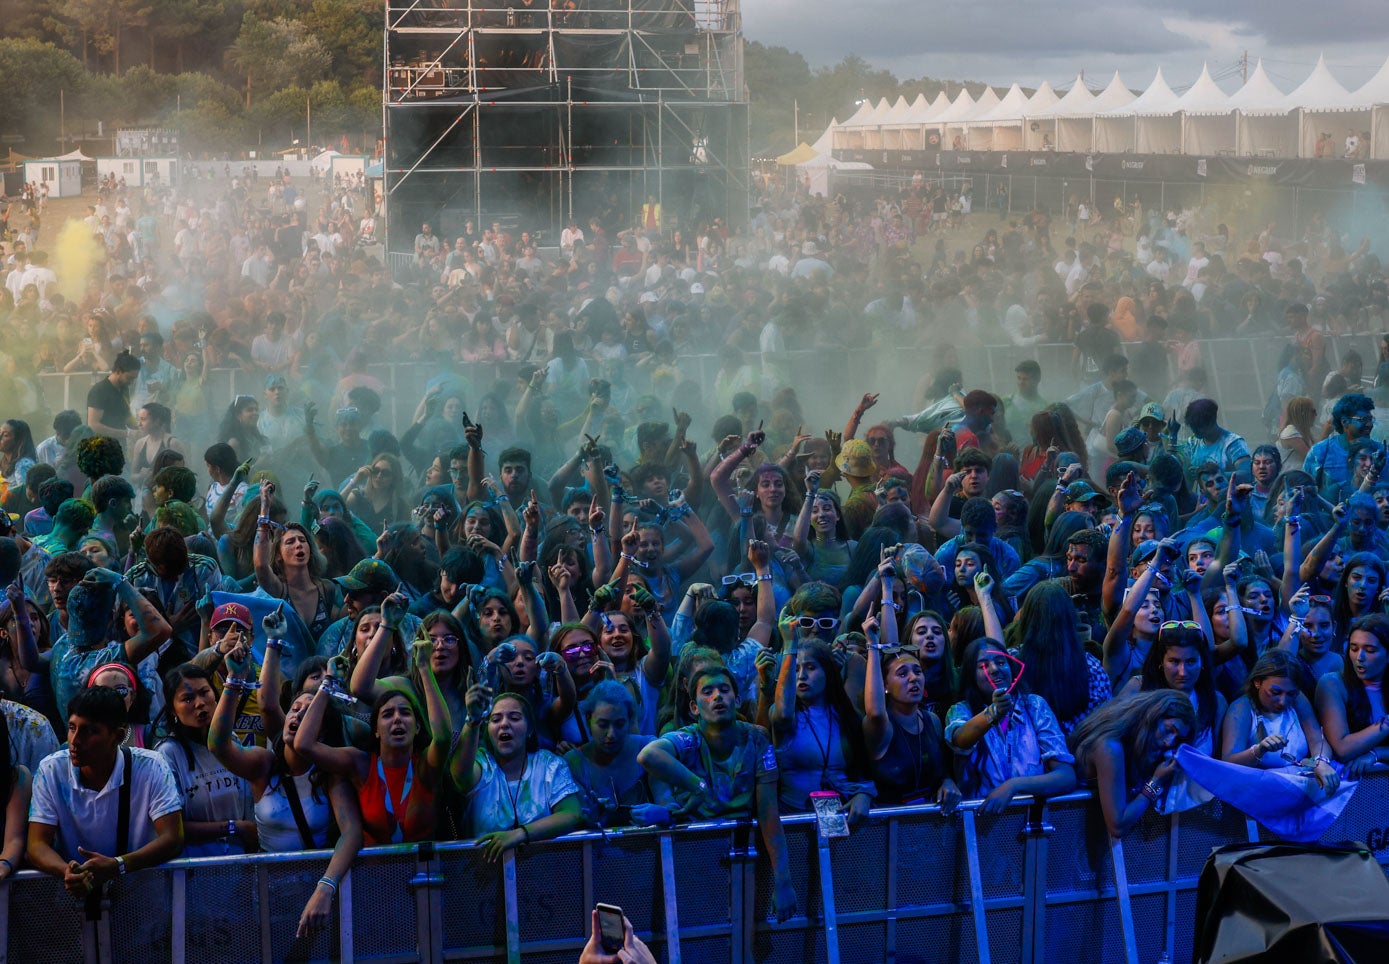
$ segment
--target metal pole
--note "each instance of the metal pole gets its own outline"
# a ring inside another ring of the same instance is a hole
[[[978,842],[975,810],[970,808],[960,810],[963,821],[970,890],[970,900],[976,940],[979,964],[990,964],[991,959],[988,928],[985,910],[981,868],[978,853]]]
[[[659,841],[665,931],[667,950],[667,959],[670,964],[681,964],[680,936],[673,842],[669,832],[660,834]]]
[[[505,925],[507,958],[508,964],[521,964],[521,953],[519,927],[519,908],[514,850],[507,850],[503,856],[503,875],[505,910]]]
[[[339,883],[338,932],[339,936],[338,959],[341,964],[354,964],[354,946],[352,892],[353,873],[350,868]]]
[[[1120,915],[1125,951],[1125,959],[1132,964],[1137,964],[1138,956],[1135,927],[1127,877],[1122,841],[1111,838],[1110,845],[1118,907]]]
[[[831,856],[828,839],[816,832],[821,897],[826,933],[826,947],[828,964],[840,964],[840,954]]]

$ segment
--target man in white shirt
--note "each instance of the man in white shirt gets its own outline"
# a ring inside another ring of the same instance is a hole
[[[1193,244],[1191,257],[1188,262],[1186,275],[1182,283],[1184,287],[1191,289],[1196,283],[1200,271],[1210,263],[1204,242],[1197,241]]]
[[[46,251],[34,251],[30,257],[30,263],[21,280],[21,289],[30,284],[35,285],[38,291],[40,304],[47,304],[50,290],[55,286],[58,280],[56,274],[48,265],[48,256]]]
[[[1167,283],[1170,273],[1167,250],[1166,246],[1157,246],[1154,252],[1154,260],[1146,266],[1146,271],[1149,276],[1165,284]]]
[[[99,895],[104,884],[127,873],[156,866],[178,856],[183,847],[182,795],[166,762],[158,753],[140,748],[122,748],[128,727],[125,701],[113,688],[98,686],[82,691],[68,703],[68,746],[45,757],[34,776],[28,829],[27,858],[29,865],[61,880],[71,895],[86,899]]]

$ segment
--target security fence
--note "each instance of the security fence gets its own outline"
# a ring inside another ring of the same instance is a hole
[[[882,349],[796,350],[777,355],[749,356],[749,361],[761,371],[764,389],[784,384],[796,386],[809,425],[840,426],[863,391],[881,392],[881,404],[874,414],[884,419],[914,410],[919,381],[948,363],[944,338],[939,346]],[[1207,339],[1200,342],[1202,363],[1209,376],[1208,392],[1221,404],[1221,423],[1256,443],[1268,436],[1260,418],[1266,400],[1277,384],[1282,338]],[[450,373],[468,387],[467,406],[498,382],[512,382],[522,363],[458,363],[446,358],[431,361],[370,364],[366,371],[384,384],[383,410],[377,423],[403,433],[430,378]],[[1015,390],[1013,368],[1024,359],[1038,360],[1043,371],[1042,396],[1060,401],[1081,385],[1072,375],[1074,346],[1054,343],[1029,346],[961,346],[952,348],[967,387],[983,387],[1005,396]],[[101,373],[54,373],[35,376],[41,395],[41,408],[52,412],[71,408],[85,414],[86,394]],[[259,396],[264,378],[238,369],[216,369],[207,373],[207,393],[215,417],[241,392]],[[684,377],[698,384],[709,404],[708,416],[718,415],[713,392],[721,358],[709,354],[681,356],[676,363]],[[1365,333],[1327,338],[1329,364],[1337,367],[1344,352],[1354,347],[1364,359],[1367,373],[1375,370],[1378,334]],[[1026,426],[1009,426],[1016,436],[1027,432]],[[47,424],[34,426],[38,436],[46,435]],[[905,452],[898,461],[915,464]]]
[[[755,826],[742,822],[702,823],[667,831],[587,832],[523,848],[494,866],[468,841],[366,849],[341,885],[333,926],[312,941],[294,939],[299,915],[327,861],[327,853],[262,854],[182,860],[120,880],[92,922],[55,879],[25,871],[5,886],[0,908],[0,945],[14,962],[205,962],[498,960],[573,964],[588,935],[589,911],[596,901],[619,905],[660,961],[681,962],[787,962],[978,961],[982,964],[1191,960],[1197,879],[1212,848],[1258,838],[1259,828],[1232,808],[1216,803],[1170,817],[1150,813],[1122,842],[1110,841],[1091,795],[1074,794],[1045,803],[1019,802],[999,814],[982,814],[973,803],[947,818],[934,806],[879,809],[847,839],[820,840],[812,816],[784,818],[799,914],[784,924],[770,920],[770,874]],[[1389,870],[1389,770],[1367,777],[1324,841],[1360,840]]]

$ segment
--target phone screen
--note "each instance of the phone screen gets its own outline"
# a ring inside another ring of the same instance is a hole
[[[621,908],[613,905],[598,903],[596,907],[599,919],[599,935],[603,951],[608,954],[614,954],[623,948],[625,941],[624,916]]]

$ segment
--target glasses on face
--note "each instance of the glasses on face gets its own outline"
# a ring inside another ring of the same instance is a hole
[[[840,621],[837,617],[820,617],[800,616],[795,621],[794,625],[803,630],[821,629],[830,630],[837,628]]]
[[[459,640],[457,636],[450,634],[442,636],[429,636],[431,642],[435,644],[450,647],[454,647],[458,645]]]
[[[757,577],[755,573],[740,573],[736,574],[728,575],[723,576],[721,581],[723,586],[731,586],[740,584],[745,586],[752,587],[756,587]]]
[[[387,467],[376,466],[371,468],[370,473],[372,477],[377,478],[385,477],[386,478],[392,477],[392,471]]]
[[[595,646],[591,643],[586,642],[567,645],[561,649],[561,656],[567,661],[572,661],[586,657],[591,657],[595,650]]]
[[[124,684],[111,686],[109,688],[113,690],[123,699],[129,697],[132,691],[131,686]]]

